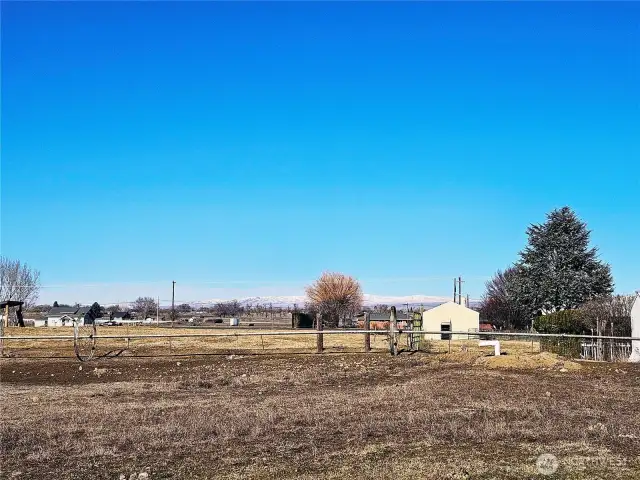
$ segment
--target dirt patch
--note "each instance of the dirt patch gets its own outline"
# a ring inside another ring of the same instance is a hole
[[[439,361],[447,355],[418,354],[395,357],[381,354],[283,355],[279,356],[225,356],[154,359],[121,357],[82,364],[72,360],[1,360],[0,365],[2,422],[0,426],[2,478],[111,479],[148,472],[148,479],[252,478],[261,479],[421,478],[426,479],[507,479],[538,478],[534,465],[540,453],[554,453],[562,463],[555,479],[607,478],[611,480],[636,479],[640,477],[640,405],[640,367],[628,365],[615,371],[611,365],[590,364],[568,376],[555,368],[506,369]]]
[[[478,366],[482,366],[487,368],[500,369],[542,369],[562,371],[574,371],[579,370],[583,367],[579,363],[565,359],[555,354],[547,352],[530,355],[521,354],[493,356],[485,356],[477,358],[473,363]]]

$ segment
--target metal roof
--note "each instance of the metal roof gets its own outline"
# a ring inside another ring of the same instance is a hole
[[[53,307],[49,310],[48,315],[50,316],[67,315],[71,314],[75,314],[78,309],[77,307]]]

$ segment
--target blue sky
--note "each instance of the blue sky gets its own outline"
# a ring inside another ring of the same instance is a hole
[[[551,209],[569,204],[588,223],[603,260],[611,264],[618,292],[640,289],[640,29],[639,3],[425,3],[2,2],[2,255],[22,259],[41,270],[43,285],[42,300],[112,302],[147,294],[170,298],[170,280],[178,280],[178,299],[301,293],[303,286],[325,270],[338,270],[360,278],[367,293],[450,295],[452,276],[466,277],[465,291],[479,298],[485,277],[513,262],[526,241],[525,229]]]

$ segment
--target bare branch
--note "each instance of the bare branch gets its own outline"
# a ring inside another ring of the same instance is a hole
[[[0,301],[4,301],[11,300],[24,302],[27,308],[35,304],[38,297],[40,286],[40,272],[17,260],[12,260],[4,256],[0,256]]]
[[[358,313],[362,310],[363,296],[362,291],[358,282],[354,278],[339,273],[325,272],[320,278],[306,289],[307,296],[309,300],[309,307],[313,310],[319,312],[323,317],[328,325],[333,326],[337,326],[340,319],[345,319]]]

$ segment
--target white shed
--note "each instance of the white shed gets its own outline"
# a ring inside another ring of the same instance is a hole
[[[463,305],[452,302],[447,302],[427,311],[423,312],[423,322],[422,329],[428,331],[449,331],[475,333],[479,331],[479,312],[470,309]],[[449,339],[450,334],[441,333],[443,334],[425,334],[425,340],[444,340]],[[450,339],[469,339],[468,334],[453,334]]]

